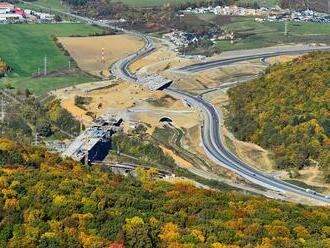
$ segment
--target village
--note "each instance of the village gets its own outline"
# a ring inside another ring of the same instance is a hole
[[[268,17],[264,19],[261,20],[263,21],[267,21],[271,22],[276,21],[282,21],[303,22],[311,22],[326,23],[330,23],[330,16],[308,9],[301,11],[288,11],[284,13],[273,15],[268,15]]]
[[[0,3],[0,24],[22,23],[47,23],[56,22],[60,21],[60,18],[56,18],[56,16],[48,13],[44,13],[31,10],[27,9],[23,9],[19,8],[12,4],[8,3]]]
[[[256,22],[300,22],[304,23],[308,22],[319,23],[330,23],[330,16],[313,10],[308,9],[299,11],[291,11],[287,9],[275,8],[266,8],[264,7],[255,9],[240,7],[234,5],[232,6],[218,6],[214,7],[212,6],[196,8],[188,8],[177,12],[177,14],[182,20],[185,16],[192,15],[200,16],[204,15],[211,14],[227,17],[247,17]],[[163,35],[163,37],[175,45],[177,53],[179,49],[184,50],[185,47],[198,44],[202,41],[208,40],[209,44],[214,44],[220,40],[227,40],[234,44],[235,36],[235,32],[227,32],[219,30],[214,31],[210,29],[207,33],[195,33],[176,29],[171,32]]]
[[[196,8],[192,8],[190,7],[184,10],[179,11],[178,15],[183,16],[186,14],[211,14],[225,16],[244,16],[257,17],[256,20],[259,21],[292,21],[301,22],[299,21],[311,22],[330,23],[330,16],[323,14],[313,10],[308,9],[299,11],[292,11],[288,9],[274,8],[266,8],[264,7],[255,9],[251,8],[246,8],[233,5],[231,6],[220,6],[212,7],[212,6]]]

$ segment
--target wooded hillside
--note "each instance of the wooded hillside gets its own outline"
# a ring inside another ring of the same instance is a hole
[[[0,58],[0,77],[4,76],[5,74],[9,69],[8,65],[2,60]]]
[[[281,0],[280,3],[280,4],[283,8],[287,8],[299,10],[303,10],[307,8],[311,9],[324,13],[330,13],[330,8],[328,0]]]
[[[19,145],[4,139],[0,139],[1,158],[0,163],[0,247],[48,247],[84,247],[88,248],[109,247],[132,247],[136,248],[167,247],[197,247],[228,248],[243,247],[247,248],[286,247],[330,247],[330,208],[306,207],[237,193],[198,189],[186,183],[169,184],[163,181],[154,180],[154,171],[138,170],[138,178],[120,176],[109,173],[97,167],[87,169],[81,165],[71,161],[64,161],[57,156],[42,149]]]
[[[300,168],[311,165],[318,165],[326,171],[330,171],[330,53],[314,53],[296,59],[291,62],[272,66],[262,78],[234,88],[229,91],[230,100],[229,113],[227,123],[238,139],[256,143],[274,152],[278,168]]]

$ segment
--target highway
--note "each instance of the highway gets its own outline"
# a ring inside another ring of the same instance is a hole
[[[306,46],[305,47],[294,49],[296,48],[288,49],[284,50],[286,51],[281,51],[280,47],[274,49],[278,51],[276,51],[244,56],[237,56],[230,58],[216,60],[198,63],[190,65],[180,68],[176,70],[177,72],[194,73],[200,72],[206,70],[229,65],[236,63],[241,62],[249,61],[259,59],[264,59],[277,56],[290,55],[296,55],[303,54],[308,52],[317,51],[323,51],[330,50],[329,46],[320,47]]]
[[[212,105],[200,97],[193,96],[187,93],[178,90],[172,87],[163,90],[167,93],[173,96],[187,101],[202,111],[203,115],[203,124],[201,130],[204,149],[209,157],[218,164],[238,174],[251,182],[256,184],[283,194],[289,192],[301,196],[318,200],[326,205],[330,204],[330,197],[311,190],[296,186],[267,175],[255,169],[242,161],[228,150],[225,146],[221,137],[220,129],[222,121],[222,113],[219,111]],[[119,61],[112,67],[112,72],[118,77],[137,83],[137,78],[128,71],[128,66],[135,61],[140,58],[139,52]],[[250,56],[243,58],[239,58],[240,62],[254,59],[258,59],[267,57],[278,56],[279,53],[274,53],[271,55],[259,54],[254,57]],[[141,57],[153,51],[153,43],[147,42],[143,53],[142,52]],[[311,50],[291,51],[295,54],[300,53],[305,53]],[[205,67],[204,63],[200,64],[200,66]],[[227,62],[230,63],[234,63],[233,61]],[[146,38],[148,42],[150,38]]]
[[[116,75],[118,77],[126,80],[131,81],[137,82],[138,80],[135,75],[134,75],[129,71],[128,66],[131,64],[135,61],[142,58],[142,57],[146,56],[154,50],[154,44],[151,38],[140,33],[136,32],[126,31],[126,33],[128,33],[132,34],[141,38],[145,41],[145,46],[137,52],[128,56],[128,57],[122,59],[113,64],[110,70],[112,74]]]
[[[219,111],[212,105],[203,99],[178,90],[172,87],[163,90],[167,93],[173,96],[187,101],[202,111],[203,115],[203,124],[201,130],[204,149],[210,158],[220,165],[238,174],[244,178],[256,184],[283,194],[289,192],[301,196],[318,200],[326,204],[330,204],[330,197],[311,190],[296,186],[267,175],[255,169],[242,161],[228,150],[224,145],[220,131],[222,117],[222,113]],[[134,61],[140,57],[136,54],[137,56],[131,56],[121,60],[117,63],[115,65],[117,69],[113,71],[117,77],[121,77],[132,82],[136,82],[135,76],[130,73],[127,68]],[[247,60],[251,60],[251,56],[245,59]],[[131,62],[130,58],[135,58]]]
[[[227,149],[224,145],[220,131],[220,127],[222,119],[222,113],[219,111],[212,105],[203,99],[172,88],[171,88],[164,90],[173,96],[179,97],[188,101],[201,110],[203,114],[203,124],[201,130],[204,149],[210,158],[222,166],[238,174],[248,180],[254,183],[264,187],[284,194],[288,192],[302,196],[319,200],[327,204],[330,204],[329,196],[323,195],[313,191],[302,188],[292,184],[287,183],[270,176],[266,175],[243,162],[229,151]]]
[[[255,169],[242,161],[228,150],[224,145],[220,131],[222,120],[222,113],[212,105],[201,97],[196,97],[171,87],[164,90],[169,94],[187,101],[196,107],[200,109],[203,117],[203,123],[201,128],[202,142],[207,155],[218,164],[238,174],[244,178],[256,184],[283,194],[287,193],[293,193],[299,196],[306,197],[312,199],[318,200],[324,204],[330,205],[330,197],[313,191],[290,184],[267,175]],[[120,60],[111,67],[111,72],[118,77],[135,83],[139,83],[136,78],[128,69],[129,65],[135,61],[149,54],[155,49],[151,38],[138,32],[128,31],[87,18],[64,12],[58,11],[58,12],[98,26],[113,28],[120,31],[138,36],[145,40],[145,47],[133,54]],[[258,54],[206,62],[191,65],[181,68],[180,71],[185,72],[197,72],[221,66],[229,65],[238,62],[250,61],[250,60],[267,58],[280,55],[296,54],[300,54],[316,50],[330,50],[330,47],[311,47],[304,49],[297,49],[264,53],[258,53]]]

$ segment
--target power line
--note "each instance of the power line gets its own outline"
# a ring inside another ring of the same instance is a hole
[[[35,135],[33,145],[38,146],[39,143],[38,138],[38,132],[35,132]]]

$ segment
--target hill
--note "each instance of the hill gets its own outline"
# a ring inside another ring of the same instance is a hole
[[[283,8],[298,9],[305,9],[307,8],[319,11],[325,13],[330,13],[330,8],[329,1],[327,0],[281,0],[280,4]]]
[[[63,160],[41,148],[17,144],[1,138],[0,147],[0,247],[94,247],[132,247],[137,248],[160,247],[210,247],[214,248],[259,247],[330,247],[330,209],[301,206],[237,193],[198,189],[188,184],[181,183],[171,184],[155,179],[152,171],[139,170],[137,178],[114,175],[99,167],[88,168],[69,160]]]
[[[227,123],[236,136],[240,139],[253,142],[273,151],[278,168],[300,168],[311,165],[318,165],[329,173],[330,167],[330,53],[314,53],[299,58],[287,63],[273,65],[262,78],[234,88],[229,91],[230,101]]]

